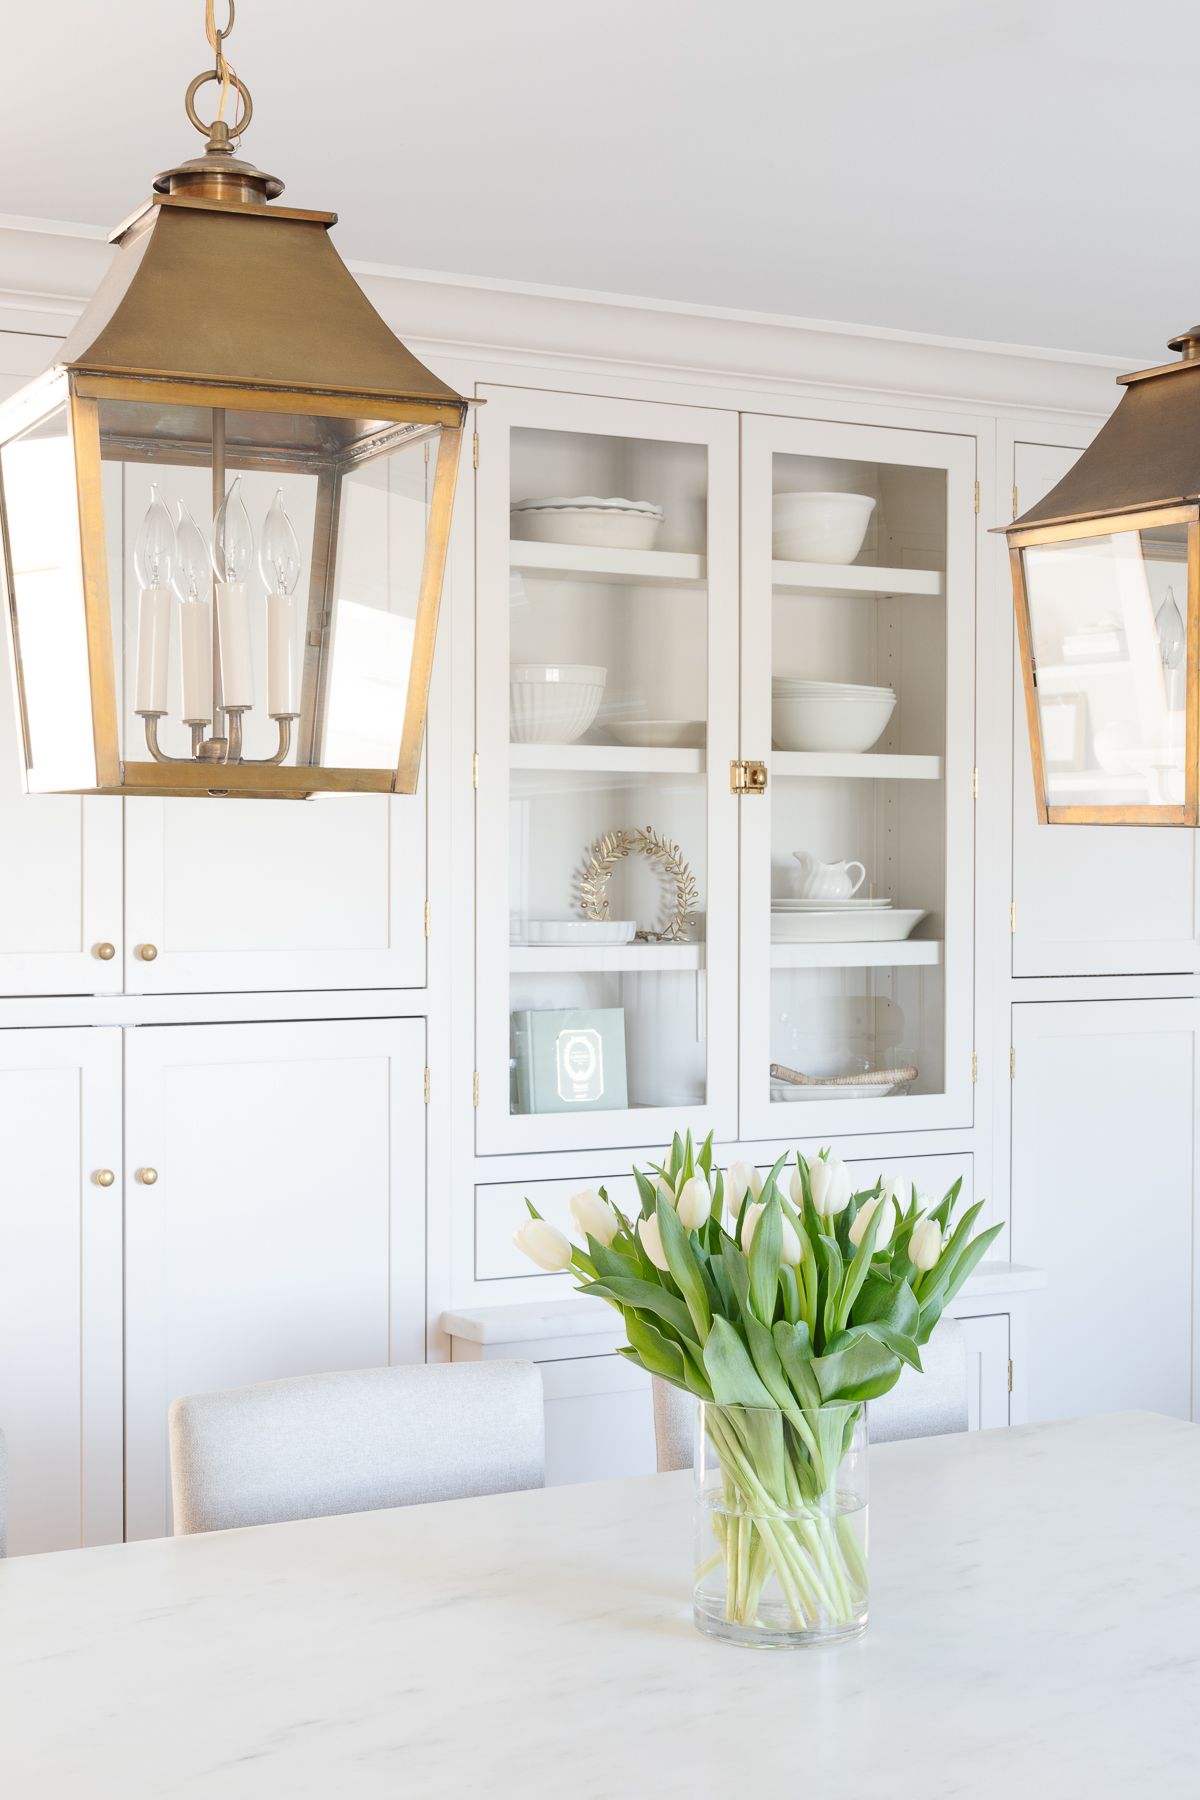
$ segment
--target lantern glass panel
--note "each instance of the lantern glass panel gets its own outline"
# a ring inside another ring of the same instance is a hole
[[[401,747],[421,596],[431,586],[425,575],[427,525],[441,433],[390,421],[273,411],[252,412],[120,399],[100,402],[99,417],[111,603],[123,627],[119,677],[123,759],[142,764],[154,757],[191,762],[203,737],[229,733],[229,714],[237,712],[244,762],[394,772]],[[147,598],[147,521],[155,498],[165,505],[175,531],[168,598]],[[165,632],[166,647],[156,667],[147,635]]]
[[[1025,546],[1023,554],[1048,806],[1177,807],[1185,802],[1188,604],[1187,523],[1113,532]]]
[[[19,655],[19,699],[31,788],[38,790],[68,789],[96,784],[86,619],[75,467],[66,406],[4,445],[0,453],[0,475],[3,485],[7,574],[14,639]]]

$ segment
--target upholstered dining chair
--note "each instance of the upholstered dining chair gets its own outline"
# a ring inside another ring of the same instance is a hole
[[[289,1378],[236,1389],[179,1398],[170,1407],[169,1432],[175,1533],[184,1534],[534,1488],[544,1485],[544,1413],[541,1377],[532,1363],[496,1361],[467,1364],[410,1365]]]
[[[962,1329],[957,1320],[944,1318],[921,1354],[924,1374],[906,1368],[893,1390],[867,1405],[869,1443],[875,1443],[965,1431],[968,1423],[966,1359]],[[696,1401],[693,1396],[656,1377],[652,1384],[657,1468],[661,1472],[692,1467]]]

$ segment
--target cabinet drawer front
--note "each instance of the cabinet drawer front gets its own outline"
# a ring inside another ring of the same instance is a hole
[[[572,1276],[541,1272],[512,1241],[512,1234],[528,1215],[525,1203],[526,1194],[544,1218],[571,1236],[575,1232],[569,1209],[570,1197],[584,1188],[604,1186],[611,1199],[631,1218],[641,1210],[635,1181],[627,1171],[607,1177],[572,1178],[552,1181],[499,1183],[478,1186],[475,1193],[475,1278],[477,1282],[534,1280],[569,1294],[575,1285]],[[963,1190],[958,1204],[960,1211],[973,1202],[973,1169],[970,1155],[941,1155],[901,1159],[846,1159],[859,1186],[870,1186],[881,1172],[916,1181],[919,1190],[939,1199],[958,1174],[963,1176]],[[519,1290],[514,1287],[511,1298],[519,1299]]]

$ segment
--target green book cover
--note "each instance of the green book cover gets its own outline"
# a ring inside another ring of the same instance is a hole
[[[624,1009],[523,1010],[513,1015],[514,1054],[516,1069],[516,1107],[520,1113],[537,1113],[626,1109],[628,1104]]]

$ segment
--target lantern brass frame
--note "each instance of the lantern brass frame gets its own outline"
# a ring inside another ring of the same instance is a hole
[[[1041,823],[1195,826],[1200,822],[1200,504],[1177,503],[1037,526],[1006,528],[1038,817]],[[1186,523],[1187,567],[1185,726],[1185,787],[1183,805],[1052,805],[1047,801],[1045,758],[1033,647],[1029,597],[1023,558],[1024,548]]]
[[[336,215],[270,205],[282,183],[214,153],[161,176],[153,200],[113,235],[118,257],[51,368],[0,407],[0,447],[65,408],[77,497],[96,785],[69,790],[40,787],[31,757],[16,603],[0,470],[0,565],[11,623],[18,709],[28,791],[167,796],[211,794],[303,798],[318,792],[416,792],[441,594],[448,557],[452,511],[468,409],[480,403],[455,391],[417,361],[376,312],[328,241]],[[322,707],[340,472],[424,437],[438,439],[401,739],[395,768],[332,768],[303,763],[122,760],[101,476],[106,447],[119,444],[123,458],[153,460],[156,447],[207,465],[212,453],[201,440],[101,430],[102,408],[128,402],[345,423],[333,447],[314,429],[312,445],[228,446],[227,466],[305,466],[319,477],[302,682],[301,754],[314,754]]]

